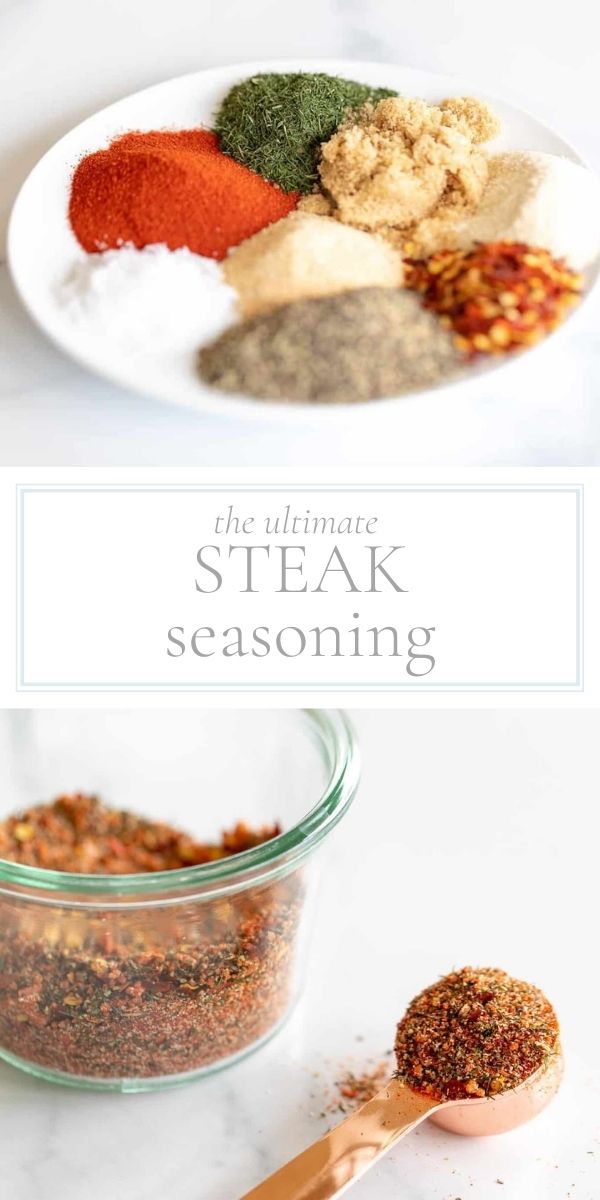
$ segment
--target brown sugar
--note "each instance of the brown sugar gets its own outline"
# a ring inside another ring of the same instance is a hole
[[[393,97],[366,106],[344,124],[321,149],[320,179],[329,214],[342,222],[382,233],[409,253],[430,253],[445,225],[472,211],[480,201],[488,176],[488,157],[482,146],[499,131],[498,121],[487,105],[472,97],[456,97],[435,105],[420,99]],[[322,202],[318,208],[313,197],[308,197],[300,206],[311,211],[323,211]]]

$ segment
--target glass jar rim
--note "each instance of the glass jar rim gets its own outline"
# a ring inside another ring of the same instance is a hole
[[[318,738],[320,750],[328,767],[327,780],[317,800],[292,827],[266,842],[228,857],[189,867],[161,871],[118,875],[88,874],[51,870],[0,858],[0,886],[7,883],[43,892],[75,894],[82,900],[97,896],[99,903],[110,902],[110,898],[151,895],[155,903],[159,894],[192,889],[201,891],[204,885],[242,887],[246,879],[252,884],[265,877],[287,871],[316,847],[344,815],[355,796],[360,776],[360,757],[352,723],[343,710],[303,709],[298,710],[310,723]]]

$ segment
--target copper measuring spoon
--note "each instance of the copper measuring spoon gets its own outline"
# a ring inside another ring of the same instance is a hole
[[[516,1088],[482,1099],[439,1101],[415,1091],[399,1080],[393,1079],[370,1100],[333,1129],[244,1196],[241,1200],[329,1200],[342,1194],[400,1139],[427,1118],[450,1132],[470,1136],[492,1135],[509,1131],[539,1114],[554,1096],[561,1082],[563,1062],[559,1045],[542,1067]]]

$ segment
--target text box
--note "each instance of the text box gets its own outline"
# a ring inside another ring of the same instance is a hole
[[[208,485],[190,486],[23,486],[18,489],[18,689],[291,690],[582,690],[582,488],[577,486],[493,485],[311,487]]]

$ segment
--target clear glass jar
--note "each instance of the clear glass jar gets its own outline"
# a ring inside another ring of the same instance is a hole
[[[75,1086],[134,1091],[180,1083],[234,1062],[272,1037],[287,1015],[301,985],[307,917],[314,885],[313,854],[347,810],[358,784],[358,756],[351,728],[343,713],[321,711],[148,711],[4,713],[0,730],[2,815],[80,789],[100,796],[107,804],[171,823],[201,840],[211,840],[241,819],[254,828],[278,821],[284,831],[272,840],[231,857],[184,869],[132,875],[83,875],[39,869],[0,859],[0,1056],[34,1075]]]

